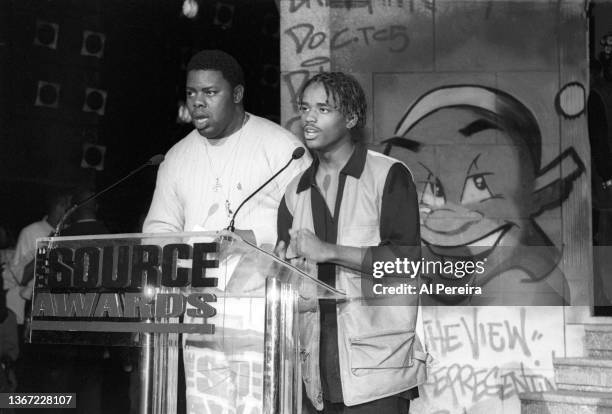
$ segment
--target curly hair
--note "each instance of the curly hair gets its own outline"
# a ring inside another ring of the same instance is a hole
[[[235,58],[227,53],[220,50],[202,50],[193,56],[188,63],[186,69],[187,73],[193,70],[216,70],[221,72],[224,77],[230,84],[232,88],[238,85],[244,85],[244,76],[242,68]]]
[[[346,117],[354,116],[357,118],[356,129],[362,129],[365,125],[366,121],[365,117],[367,108],[367,104],[365,94],[357,80],[351,75],[340,72],[321,72],[309,79],[302,88],[298,96],[298,103],[301,104],[304,92],[308,86],[318,83],[324,86],[328,99],[331,97],[336,108]]]

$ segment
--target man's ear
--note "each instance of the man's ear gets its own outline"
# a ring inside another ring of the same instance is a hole
[[[233,94],[233,100],[235,104],[241,103],[244,95],[244,86],[242,85],[238,85],[234,87]]]
[[[356,126],[358,119],[358,117],[354,114],[348,117],[347,118],[346,128],[351,129]]]

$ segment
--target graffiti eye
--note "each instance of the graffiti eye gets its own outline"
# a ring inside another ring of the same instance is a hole
[[[479,190],[484,190],[488,187],[487,186],[486,182],[483,176],[477,176],[473,178],[473,180],[475,187]]]
[[[436,177],[433,181],[431,175],[426,182],[423,191],[421,198],[421,204],[429,205],[434,206],[441,206],[445,204],[445,196],[443,188],[441,182]]]
[[[464,204],[479,202],[492,198],[493,196],[487,184],[485,176],[489,174],[478,174],[467,177],[464,186],[462,198],[461,203]]]

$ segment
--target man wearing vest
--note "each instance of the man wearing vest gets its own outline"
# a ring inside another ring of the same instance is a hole
[[[352,76],[341,73],[320,73],[306,82],[298,101],[306,144],[315,156],[312,165],[290,183],[279,208],[277,253],[284,259],[316,263],[316,272],[319,279],[346,292],[349,299],[341,301],[321,300],[308,310],[300,309],[300,350],[304,388],[303,412],[313,412],[358,414],[408,413],[410,400],[419,396],[417,386],[425,381],[425,354],[415,333],[417,310],[416,299],[391,306],[370,306],[357,298],[366,296],[361,282],[372,275],[372,257],[391,257],[398,245],[411,255],[410,260],[418,260],[420,239],[418,202],[415,185],[407,168],[397,160],[369,150],[357,138],[365,123],[366,103],[364,92]]]

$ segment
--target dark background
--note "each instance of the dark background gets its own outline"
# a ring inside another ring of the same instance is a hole
[[[9,229],[15,238],[22,226],[41,219],[45,212],[44,197],[54,189],[88,185],[100,190],[158,153],[164,153],[190,130],[189,126],[176,122],[179,102],[184,100],[185,64],[194,52],[207,48],[222,49],[235,56],[244,67],[246,79],[245,107],[248,111],[278,122],[280,110],[278,10],[273,0],[246,0],[200,1],[198,17],[189,19],[182,15],[183,0],[0,0],[0,225]],[[156,168],[149,168],[100,198],[100,216],[114,232],[136,232],[141,215],[147,211],[155,184]],[[106,147],[103,171],[81,167],[86,142]],[[86,88],[102,90],[107,96],[95,93],[86,97]],[[104,39],[96,35],[86,38],[83,31],[103,33]],[[44,87],[45,83],[58,85]]]

